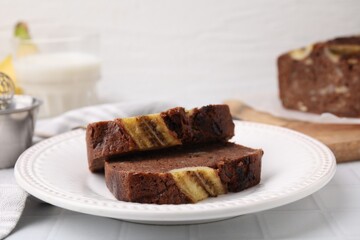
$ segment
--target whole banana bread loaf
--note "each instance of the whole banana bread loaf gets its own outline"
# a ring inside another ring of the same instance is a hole
[[[360,36],[338,38],[324,42],[315,43],[304,48],[291,51],[282,55],[278,59],[278,68],[279,88],[280,98],[284,107],[295,110],[320,114],[327,112],[343,117],[360,117]]]
[[[165,148],[180,145],[184,145],[215,142],[224,142],[230,139],[234,134],[234,124],[229,109],[228,105],[209,105],[199,108],[195,108],[188,111],[180,107],[174,108],[158,114],[118,119],[111,121],[105,121],[92,123],[87,126],[86,133],[86,139],[88,162],[89,168],[92,172],[103,171],[105,159],[116,156],[134,152],[151,150]]]
[[[157,151],[151,151],[138,153],[119,157],[105,163],[105,178],[107,187],[118,200],[142,203],[167,204],[177,204],[194,203],[210,197],[214,197],[229,192],[238,192],[253,186],[260,182],[261,170],[261,159],[264,152],[260,149],[253,149],[232,143],[221,143],[205,144],[194,146],[183,146]]]

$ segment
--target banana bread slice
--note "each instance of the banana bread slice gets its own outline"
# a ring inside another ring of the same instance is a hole
[[[209,105],[199,108],[195,108],[188,111],[181,107],[173,108],[161,113],[142,116],[118,119],[111,121],[105,121],[92,123],[87,126],[86,133],[86,140],[88,161],[89,169],[93,172],[102,171],[104,167],[104,161],[108,158],[117,155],[121,155],[133,152],[144,151],[169,147],[179,145],[184,145],[211,142],[224,142],[231,138],[234,134],[234,124],[229,109],[228,105]]]
[[[177,204],[194,203],[212,196],[212,197],[229,192],[237,192],[253,186],[260,182],[261,168],[261,159],[264,152],[260,149],[253,149],[232,143],[227,142],[225,143],[216,143],[204,145],[176,147],[159,151],[144,152],[120,157],[105,163],[105,178],[107,187],[118,200],[142,203],[167,204]]]
[[[279,96],[284,107],[290,109],[301,111],[321,114],[327,112],[343,117],[360,117],[360,36],[338,38],[324,42],[319,42],[308,46],[304,48],[291,51],[281,55],[278,59]]]

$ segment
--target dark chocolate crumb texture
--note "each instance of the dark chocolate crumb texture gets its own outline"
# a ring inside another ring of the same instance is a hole
[[[279,88],[280,98],[284,107],[304,112],[321,113],[328,112],[343,117],[360,117],[360,36],[354,36],[350,37],[344,37],[324,42],[315,43],[304,48],[291,51],[282,55],[278,59],[278,66]]]
[[[86,140],[89,169],[93,172],[103,171],[105,159],[119,155],[129,154],[128,153],[165,148],[180,145],[184,145],[217,142],[225,142],[234,136],[234,124],[229,109],[228,105],[209,105],[199,108],[195,108],[188,111],[180,107],[174,108],[161,113],[127,118],[121,118],[110,121],[95,122],[88,125],[86,131]]]
[[[195,203],[209,197],[213,197],[230,192],[238,192],[256,185],[260,182],[261,170],[261,159],[264,152],[260,149],[253,149],[232,143],[219,143],[205,144],[194,146],[183,146],[157,151],[144,152],[118,157],[105,163],[105,178],[107,187],[118,200],[142,203],[165,204],[176,204]]]

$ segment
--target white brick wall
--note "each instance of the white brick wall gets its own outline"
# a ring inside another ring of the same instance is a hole
[[[128,1],[114,0],[55,0],[51,1],[39,0],[1,0],[0,27],[2,31],[9,29],[18,19],[23,19],[32,24],[43,23],[73,25],[91,27],[102,34],[103,80],[100,85],[102,97],[108,95],[115,100],[146,98],[169,99],[177,100],[184,96],[207,101],[215,101],[230,97],[239,96],[243,93],[258,88],[276,90],[276,75],[275,60],[278,54],[289,49],[307,44],[311,42],[345,34],[360,33],[360,0],[264,0],[246,1],[226,0],[222,1],[208,0],[157,0],[153,1],[137,0]]]

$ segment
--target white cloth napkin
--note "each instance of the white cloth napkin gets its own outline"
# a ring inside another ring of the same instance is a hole
[[[113,119],[119,117],[126,117],[154,113],[163,111],[174,106],[175,105],[156,102],[143,103],[145,102],[126,102],[128,103],[107,104],[83,108],[71,111],[68,112],[55,118],[40,120],[37,123],[35,131],[35,135],[38,135],[42,137],[50,137],[60,133],[66,132],[78,127],[85,126],[90,122]],[[16,225],[19,220],[25,206],[27,195],[28,194],[17,185],[14,176],[14,169],[4,169],[0,171],[0,239],[2,239],[9,235]],[[38,136],[37,141],[42,140]]]
[[[135,116],[159,112],[163,111],[174,106],[173,104],[166,104],[158,102],[151,102],[147,103],[141,102],[123,102],[125,103],[110,104],[106,104],[82,108],[68,112],[55,118],[43,120],[39,120],[36,127],[35,131],[35,135],[42,137],[46,137],[53,136],[60,133],[66,132],[78,127],[85,126],[89,123],[104,120],[108,120],[120,117],[124,117]]]
[[[14,177],[14,173],[13,169],[2,169],[0,172],[0,239],[4,238],[13,230],[17,223],[25,206],[26,199],[28,194],[17,185]]]

